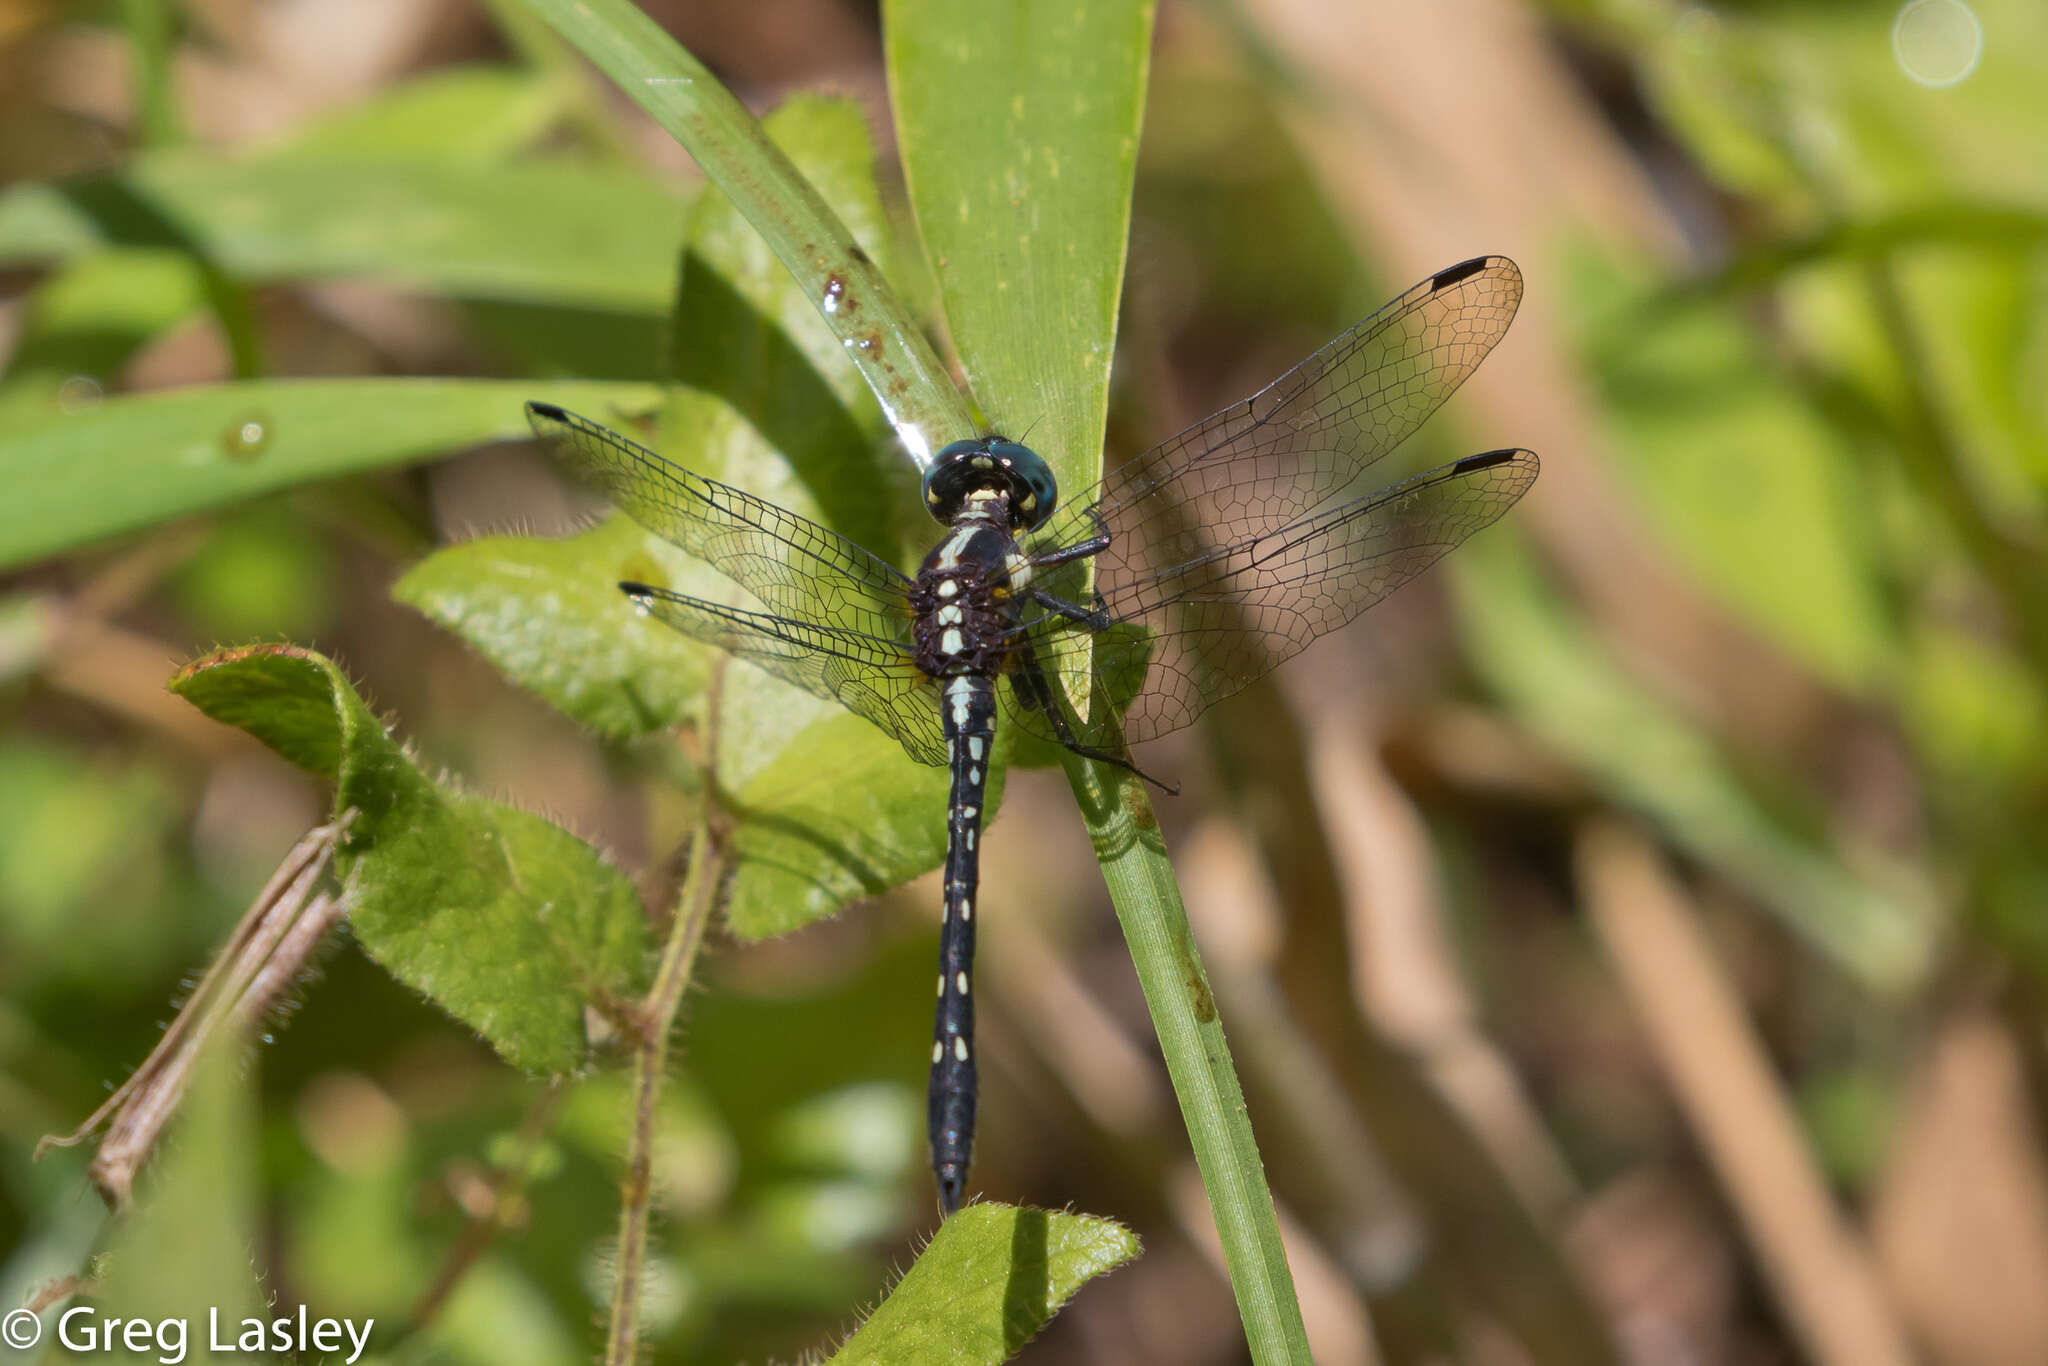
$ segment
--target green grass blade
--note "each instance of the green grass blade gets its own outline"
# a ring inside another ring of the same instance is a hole
[[[154,392],[120,399],[0,436],[0,478],[10,493],[0,504],[0,570],[113,535],[307,482],[408,463],[471,445],[530,436],[521,405],[529,398],[555,401],[594,415],[653,406],[658,394],[646,384],[368,379],[364,380],[250,382]]]
[[[205,286],[197,267],[186,254],[165,249],[139,250],[116,249],[77,257],[46,274],[25,299],[23,323],[0,386],[0,432],[20,430],[62,411],[67,393],[91,392],[94,385],[110,387],[133,356],[153,339],[206,306]]]
[[[1280,1237],[1275,1209],[1228,1042],[1162,839],[1140,779],[1109,766],[1068,756],[1066,763],[1160,1043],[1212,1211],[1253,1361],[1311,1363],[1299,1302]]]
[[[427,158],[400,147],[381,155],[285,150],[259,158],[227,160],[186,152],[147,155],[115,171],[58,185],[32,182],[0,191],[0,265],[31,265],[72,258],[114,245],[195,250],[243,285],[316,276],[363,275],[456,296],[662,314],[674,287],[674,243],[686,212],[683,198],[645,174],[547,163],[501,166]]]
[[[1064,493],[1078,493],[1098,476],[1146,79],[1153,6],[1131,0],[1088,6],[1024,3],[960,6],[937,0],[892,0],[885,8],[886,53],[902,158],[923,243],[939,277],[948,324],[974,393],[997,430],[1021,437],[1052,462]]]
[[[394,85],[359,104],[347,106],[292,132],[282,154],[294,158],[339,158],[390,159],[409,157],[439,164],[450,162],[501,163],[544,138],[569,108],[569,84],[499,63],[441,68]]]
[[[154,0],[122,0],[119,11],[130,42],[134,101],[137,112],[137,132],[144,145],[169,146],[184,140],[172,79],[172,53],[176,42],[173,31],[179,16],[173,7]]]
[[[818,192],[765,136],[759,124],[706,68],[628,0],[529,0],[531,7],[545,17],[684,146],[765,240],[821,313],[881,403],[910,456],[921,466],[938,447],[974,430],[973,420],[920,329],[864,249]]]
[[[664,352],[672,382],[659,426],[665,450],[681,450],[691,468],[818,520],[886,558],[896,559],[906,531],[920,556],[930,540],[933,523],[919,505],[911,468],[891,450],[883,414],[859,374],[843,362],[844,347],[760,236],[725,196],[705,195],[697,203],[684,247],[678,291]],[[849,101],[798,95],[764,118],[762,128],[811,184],[828,194],[842,219],[873,251],[883,270],[893,265],[872,140],[863,113]]]

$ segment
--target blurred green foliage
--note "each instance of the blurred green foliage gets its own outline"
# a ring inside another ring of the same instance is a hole
[[[804,926],[935,863],[942,785],[856,718],[732,680],[716,727],[702,704],[714,663],[631,613],[608,585],[622,577],[680,584],[699,572],[623,521],[560,540],[488,535],[445,548],[424,460],[524,434],[518,403],[545,398],[646,433],[667,451],[908,558],[917,537],[878,408],[802,295],[721,197],[646,168],[596,80],[514,19],[508,42],[362,90],[346,105],[226,152],[192,147],[163,65],[193,42],[92,15],[16,41],[145,39],[136,120],[112,140],[69,106],[12,90],[0,115],[0,254],[12,321],[0,421],[0,797],[0,1301],[77,1271],[103,1234],[71,1154],[31,1167],[27,1145],[81,1116],[128,1066],[262,873],[249,847],[282,848],[324,809],[327,793],[166,718],[161,675],[218,643],[290,637],[363,676],[394,729],[336,673],[313,714],[342,715],[386,779],[457,809],[435,841],[486,840],[499,820],[550,846],[627,945],[597,975],[628,991],[645,927],[624,874],[523,807],[557,800],[544,758],[507,802],[440,781],[445,755],[565,742],[384,598],[385,588],[599,741],[594,767],[644,804],[652,874],[701,795],[666,732],[714,733],[742,853],[728,914],[745,937]],[[1539,12],[1606,92],[1612,133],[1682,188],[1691,259],[1676,265],[1589,224],[1523,268],[1567,304],[1571,360],[1646,536],[1813,707],[1800,747],[1699,702],[1718,685],[1645,667],[1535,529],[1502,527],[1452,561],[1463,691],[1572,786],[1511,808],[1438,781],[1419,800],[1492,1018],[1569,1013],[1569,978],[1490,964],[1525,932],[1488,870],[1510,861],[1533,897],[1569,898],[1560,830],[1590,806],[1628,812],[1699,879],[1784,927],[1785,996],[1828,1003],[1773,1025],[1830,1174],[1860,1193],[1903,1111],[1902,1034],[1959,979],[1997,981],[2036,1054],[2048,961],[2048,381],[2047,11],[2032,0],[1978,0],[1986,49],[1966,81],[1929,91],[1902,76],[1887,4],[1665,6],[1559,0]],[[261,1208],[294,1295],[391,1326],[378,1350],[487,1363],[584,1359],[604,1301],[628,1086],[603,1066],[548,1092],[371,963],[365,949],[520,1062],[573,1074],[585,1061],[588,974],[493,931],[507,963],[471,958],[468,936],[393,950],[369,916],[308,983],[261,1060],[255,1117],[211,1074],[189,1102],[188,1140],[151,1173],[170,1205]],[[930,987],[926,924],[885,915],[713,962],[656,1124],[661,1237],[647,1294],[652,1349],[670,1359],[757,1359],[830,1342],[879,1291],[925,1198],[917,1101]],[[1145,366],[1166,355],[1205,382],[1245,355],[1300,355],[1404,281],[1367,255],[1291,141],[1289,116],[1314,95],[1273,53],[1168,38],[1147,109],[1113,433],[1130,446],[1171,408]],[[770,127],[907,297],[929,298],[890,178],[854,105],[800,96]],[[1157,1154],[1069,1117],[1007,1155],[1048,1204],[1113,1189],[1133,1223],[1166,1216]],[[1622,1164],[1643,1140],[1562,1082],[1548,1116],[1590,1178]],[[430,304],[435,344],[408,352],[334,303],[336,281]],[[404,1327],[481,1208],[504,1224],[416,1339]],[[189,1254],[190,1295],[243,1294],[241,1240]],[[1111,358],[1059,355],[1056,336],[993,385],[1006,394]],[[113,1245],[106,1293],[151,1258],[162,1224],[137,1223]],[[1098,1270],[1129,1250],[1110,1236],[1075,1261]],[[1056,249],[1063,225],[1037,225],[1019,250]],[[560,802],[592,813],[572,777]]]

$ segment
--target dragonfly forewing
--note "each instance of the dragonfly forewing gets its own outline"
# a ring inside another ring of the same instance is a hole
[[[1183,537],[1191,554],[1216,540],[1239,542],[1286,523],[1346,493],[1365,471],[1412,435],[1446,401],[1506,334],[1522,297],[1522,278],[1511,259],[1478,257],[1424,280],[1313,354],[1250,398],[1219,411],[1109,472],[1093,489],[1068,500],[1068,510],[1033,540],[1044,549],[1079,542],[1105,527],[1118,542],[1096,559],[1097,576],[1114,580],[1132,558],[1155,564],[1174,560]]]
[[[620,585],[639,610],[692,638],[725,651],[810,694],[846,707],[894,736],[918,762],[942,767],[947,760],[936,687],[913,664],[908,650],[896,642],[841,629],[751,611],[691,597],[649,585],[628,583]]]
[[[528,403],[530,425],[560,462],[587,484],[604,493],[642,525],[705,562],[748,591],[774,615],[907,643],[910,638],[909,579],[886,561],[830,529],[745,492],[694,473],[588,419],[550,404]]]

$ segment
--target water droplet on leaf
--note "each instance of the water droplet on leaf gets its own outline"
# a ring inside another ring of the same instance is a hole
[[[231,458],[243,460],[252,459],[262,454],[270,446],[274,431],[274,424],[264,413],[253,413],[230,425],[221,433],[220,444],[223,452]]]

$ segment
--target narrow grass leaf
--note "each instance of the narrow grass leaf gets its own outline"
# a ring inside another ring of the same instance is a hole
[[[1152,5],[1141,0],[1085,5],[1015,0],[966,8],[936,0],[891,0],[885,7],[886,54],[902,156],[920,233],[938,276],[948,325],[974,393],[995,428],[1014,438],[1023,436],[1053,464],[1064,494],[1078,494],[1098,477],[1151,38]]]
[[[657,396],[648,386],[633,384],[390,379],[248,382],[159,391],[116,399],[0,434],[0,478],[10,493],[0,504],[0,570],[117,534],[313,481],[397,466],[489,441],[528,437],[521,403],[530,398],[549,399],[596,414],[651,407]]]
[[[530,5],[677,139],[758,232],[821,315],[870,386],[911,459],[922,466],[940,445],[973,428],[972,419],[915,319],[890,288],[882,272],[821,194],[795,167],[733,95],[697,60],[629,0],[527,0]]]
[[[509,156],[540,137],[561,116],[567,97],[563,82],[511,66],[478,65],[441,69],[388,88],[293,133],[284,147],[271,154],[310,159],[353,157],[368,159],[411,157],[442,166],[452,161],[490,162]]]
[[[282,152],[230,161],[189,152],[149,154],[106,174],[58,183],[27,183],[0,191],[0,265],[39,265],[114,246],[191,245],[236,281],[250,285],[311,277],[365,276],[448,295],[662,312],[673,286],[673,244],[685,211],[685,197],[644,173],[545,163],[490,165],[396,153],[387,157]]]

